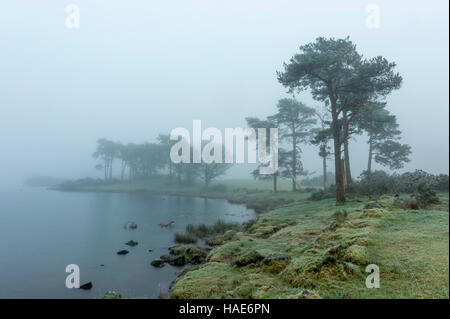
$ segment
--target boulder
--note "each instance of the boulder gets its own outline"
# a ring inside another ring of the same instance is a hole
[[[89,283],[86,283],[80,286],[79,288],[84,290],[88,290],[92,288],[93,286],[92,282],[87,282]]]
[[[184,255],[178,255],[180,256],[176,256],[169,260],[168,263],[173,266],[177,266],[178,267],[183,266],[187,263],[186,262]]]
[[[160,259],[165,262],[168,262],[174,258],[172,255],[163,255],[159,257],[161,258]]]
[[[164,261],[160,259],[155,259],[157,260],[153,260],[151,263],[152,266],[158,268],[160,268],[164,266]]]

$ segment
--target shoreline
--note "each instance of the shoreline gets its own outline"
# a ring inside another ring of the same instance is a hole
[[[336,206],[335,199],[329,198],[316,201],[308,200],[310,193],[273,192],[265,190],[233,189],[220,192],[193,187],[183,190],[169,191],[166,184],[161,186],[162,190],[137,188],[131,189],[129,184],[124,184],[80,189],[69,191],[92,192],[139,193],[154,195],[183,196],[217,199],[226,199],[229,203],[243,204],[257,213],[254,222],[238,231],[231,231],[212,237],[215,244],[209,245],[211,249],[201,262],[194,264],[187,262],[169,286],[168,298],[194,299],[217,298],[292,298],[308,299],[323,298],[329,299],[352,298],[448,298],[448,236],[448,192],[439,193],[441,202],[423,209],[413,210],[396,206],[394,196],[384,195],[374,200],[364,197]],[[375,290],[365,289],[364,283],[366,278],[364,270],[368,264],[382,265],[384,275],[382,289]],[[188,247],[201,247],[193,244],[176,244],[175,247],[183,251],[191,251]],[[439,275],[424,266],[431,256],[434,269],[439,270]],[[416,282],[409,281],[409,272],[416,273]],[[413,243],[408,250],[402,246],[407,242]],[[423,234],[419,243],[416,238],[417,232]],[[419,282],[421,289],[416,288]]]

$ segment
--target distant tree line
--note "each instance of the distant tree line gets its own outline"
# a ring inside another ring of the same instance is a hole
[[[126,179],[131,180],[150,178],[162,174],[166,174],[172,179],[180,184],[191,184],[196,180],[200,179],[208,187],[213,179],[225,174],[232,164],[220,163],[173,163],[170,158],[170,149],[177,142],[171,140],[169,135],[160,134],[157,138],[157,143],[152,143],[146,142],[142,144],[131,143],[125,144],[120,142],[116,142],[103,138],[97,140],[97,145],[96,150],[93,154],[94,158],[101,161],[94,167],[104,173],[104,180],[113,180],[113,163],[116,161],[120,162],[120,180]]]

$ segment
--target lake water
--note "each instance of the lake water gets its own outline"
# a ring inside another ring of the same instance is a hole
[[[14,190],[0,190],[0,298],[101,298],[107,290],[115,290],[127,297],[157,298],[160,288],[165,292],[180,270],[167,264],[162,268],[155,268],[150,265],[151,261],[168,252],[168,247],[174,245],[173,238],[174,231],[183,231],[187,224],[212,224],[218,219],[241,222],[254,218],[254,212],[242,205],[230,204],[226,200],[173,196],[153,196],[142,194],[56,192],[40,188],[24,188]],[[69,289],[64,285],[68,274],[64,271],[68,264],[77,264],[80,268],[81,284],[91,281],[93,286],[92,290]],[[139,227],[134,230],[125,229],[124,225],[129,221],[135,221]],[[166,223],[175,220],[174,226],[165,228],[160,227],[158,223]],[[130,240],[138,241],[138,245],[133,248],[123,244]],[[116,252],[123,249],[131,251],[126,255],[117,255]]]

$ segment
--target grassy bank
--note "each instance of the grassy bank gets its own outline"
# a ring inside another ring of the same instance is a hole
[[[379,200],[383,208],[364,208],[364,202],[351,202],[337,208],[333,199],[314,202],[299,200],[260,215],[256,223],[246,232],[232,233],[224,244],[216,247],[209,253],[206,263],[185,270],[172,287],[171,298],[369,298],[449,298],[449,269],[448,194],[439,194],[442,202],[425,210],[405,210],[395,207],[393,198],[385,197]],[[377,264],[380,270],[380,289],[366,289],[365,280],[367,275],[364,271],[367,264]]]

